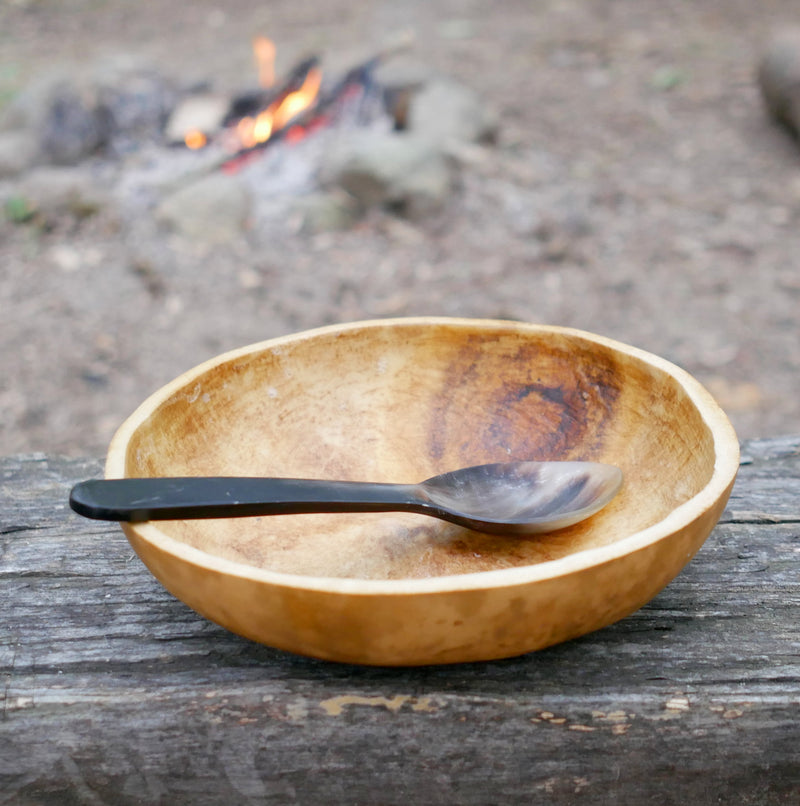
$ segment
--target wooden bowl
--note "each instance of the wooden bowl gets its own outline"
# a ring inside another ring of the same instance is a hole
[[[124,524],[133,549],[168,590],[206,617],[248,638],[298,653],[352,663],[395,665],[447,663],[508,657],[563,641],[613,623],[643,605],[674,577],[700,547],[723,511],[738,469],[738,442],[730,423],[709,394],[687,372],[640,350],[577,330],[500,321],[412,318],[334,326],[273,340],[227,353],[183,374],[148,399],[122,426],[110,445],[106,473],[109,478],[164,475],[261,475],[413,482],[466,465],[515,460],[598,460],[623,468],[623,490],[605,510],[584,523],[551,534],[526,538],[487,536],[415,514],[310,515]]]

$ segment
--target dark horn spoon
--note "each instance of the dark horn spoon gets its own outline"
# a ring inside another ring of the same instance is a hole
[[[533,534],[565,528],[593,515],[614,497],[622,484],[622,471],[615,466],[591,462],[512,462],[473,466],[439,475],[417,484],[395,484],[284,478],[237,477],[157,477],[83,481],[73,488],[69,497],[72,509],[85,517],[103,520],[136,522],[141,521],[316,513],[402,511],[424,514],[479,531],[500,534]]]

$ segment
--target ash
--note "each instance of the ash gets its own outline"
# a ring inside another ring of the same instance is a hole
[[[118,177],[114,191],[117,201],[125,212],[133,216],[151,212],[164,197],[217,171],[235,173],[253,195],[253,225],[263,227],[285,218],[295,200],[318,189],[318,175],[327,152],[358,131],[390,132],[395,122],[386,109],[379,88],[373,84],[333,103],[330,119],[320,126],[312,126],[300,139],[293,141],[278,137],[249,154],[236,155],[215,141],[200,150],[154,143],[141,144],[134,152],[117,158]]]

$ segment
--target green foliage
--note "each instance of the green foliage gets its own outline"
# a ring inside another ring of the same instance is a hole
[[[651,78],[651,86],[656,89],[663,91],[673,90],[682,84],[687,80],[687,75],[681,68],[673,66],[664,66],[655,71]]]
[[[20,70],[18,65],[13,63],[0,64],[0,111],[16,96],[20,79]]]
[[[16,195],[7,199],[5,205],[5,214],[8,220],[14,223],[21,224],[29,221],[35,216],[36,210],[24,196]]]

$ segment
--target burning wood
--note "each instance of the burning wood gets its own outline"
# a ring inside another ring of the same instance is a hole
[[[306,80],[310,70],[318,67],[318,59],[314,57],[305,60],[296,65],[280,87],[276,89],[273,82],[267,86],[262,86],[257,89],[246,91],[234,97],[222,122],[223,127],[228,127],[247,117],[255,117],[269,108],[277,104],[290,93],[300,90]]]
[[[303,111],[315,104],[320,87],[322,74],[316,57],[305,60],[295,67],[279,89],[241,96],[234,100],[224,122],[230,139],[238,150],[251,148],[259,143],[267,141],[275,134],[279,132],[294,118]]]
[[[322,91],[322,71],[317,57],[307,58],[295,66],[279,86],[275,86],[273,43],[264,37],[256,37],[253,46],[259,74],[259,89],[243,92],[231,101],[216,133],[191,128],[183,134],[183,143],[194,151],[214,143],[228,152],[205,170],[235,170],[254,154],[277,142],[299,140],[309,132],[327,124],[337,116],[338,108],[354,98],[365,99],[377,92],[373,76],[375,68],[387,58],[411,45],[409,34],[403,34],[374,56],[353,68],[329,89]]]

